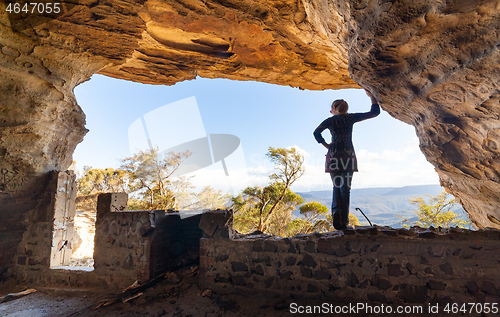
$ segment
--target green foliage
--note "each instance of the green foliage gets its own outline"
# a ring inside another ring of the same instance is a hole
[[[330,231],[331,227],[329,223],[326,218],[329,212],[328,208],[322,204],[318,202],[308,202],[303,205],[299,208],[301,215],[304,216],[305,224],[299,232],[302,233],[310,233],[315,232]]]
[[[128,188],[127,175],[125,171],[111,168],[101,169],[94,169],[89,166],[85,166],[82,177],[78,178],[77,183],[77,192],[76,205],[78,210],[84,210],[95,211],[97,206],[97,197],[100,193],[109,192],[128,192]]]
[[[303,198],[288,189],[280,201],[280,196],[284,189],[284,183],[272,183],[265,187],[255,186],[244,189],[241,194],[232,198],[232,205],[235,210],[234,219],[234,227],[237,231],[246,233],[256,230],[260,230],[278,236],[284,236],[286,230],[286,226],[291,220],[291,215],[298,205],[303,204]],[[263,224],[267,220],[267,225]],[[274,210],[273,214],[269,213]]]
[[[462,228],[470,228],[471,224],[470,221],[461,219],[458,214],[457,214],[451,210],[457,203],[453,197],[443,190],[441,193],[436,196],[426,195],[429,199],[428,204],[422,197],[412,198],[408,200],[419,208],[415,212],[418,217],[418,221],[411,223],[406,219],[402,220],[405,227],[409,227],[411,225],[417,225],[421,227],[427,228],[431,226],[434,227],[441,227],[445,228],[455,226]]]
[[[306,219],[309,218],[316,216],[326,215],[329,211],[329,209],[324,205],[318,202],[308,202],[303,205],[299,208],[302,215],[306,216]]]
[[[85,166],[84,175],[78,179],[77,209],[82,210],[96,210],[97,195],[106,192],[129,192],[128,210],[148,210],[161,209],[166,210],[171,208],[184,209],[211,209],[224,208],[229,200],[229,194],[225,194],[208,186],[198,192],[194,191],[194,186],[190,183],[191,178],[183,177],[172,178],[173,174],[190,154],[188,151],[181,153],[170,153],[163,158],[159,157],[157,148],[143,151],[122,160],[122,164],[119,169],[95,169]]]
[[[296,148],[292,147],[291,149],[277,148],[269,147],[268,152],[266,155],[270,161],[274,163],[277,173],[273,173],[270,177],[273,181],[277,182],[281,182],[288,188],[298,179],[302,176],[306,169],[303,166],[304,161],[304,157],[298,152]]]
[[[267,157],[274,163],[276,172],[270,175],[270,184],[264,187],[257,186],[244,189],[238,196],[232,197],[232,206],[235,211],[233,225],[236,230],[243,233],[248,233],[257,230],[277,236],[293,236],[299,233],[325,232],[334,230],[331,224],[332,220],[327,207],[317,202],[309,202],[299,207],[302,218],[292,219],[292,212],[305,201],[300,196],[289,189],[291,185],[304,174],[304,158],[295,148],[287,149],[269,147]],[[359,225],[359,221],[356,216],[349,214],[350,225]]]
[[[177,205],[178,209],[183,210],[199,210],[208,209],[213,210],[221,208],[225,208],[228,204],[230,200],[231,196],[229,193],[224,193],[220,190],[216,190],[209,186],[205,186],[201,191],[195,192],[191,190],[185,191],[183,190],[178,192],[177,197],[181,197],[180,201]],[[183,192],[183,195],[179,194]]]
[[[78,192],[84,195],[90,195],[95,193],[110,192],[114,192],[127,191],[128,187],[126,179],[126,175],[125,171],[117,169],[110,168],[102,169],[94,169],[89,166],[84,166],[84,176],[78,179]]]
[[[234,218],[234,225],[235,229],[241,232],[246,232],[257,230],[278,236],[283,236],[286,234],[288,225],[291,221],[293,210],[299,205],[303,203],[303,199],[298,195],[289,190],[290,186],[299,178],[303,175],[304,171],[303,163],[305,158],[294,148],[289,149],[269,147],[266,156],[274,163],[276,172],[270,175],[270,184],[265,187],[248,187],[239,195],[232,198],[232,206],[235,211]]]
[[[149,150],[141,151],[130,157],[123,159],[120,168],[128,173],[129,184],[131,192],[135,192],[140,197],[135,205],[136,201],[131,201],[130,208],[135,209],[149,210],[160,209],[170,209],[176,207],[176,199],[174,193],[171,188],[172,186],[170,177],[191,154],[189,151],[181,153],[171,153],[162,159],[159,156],[157,147]]]
[[[278,208],[281,202],[285,197],[293,183],[302,176],[305,170],[303,166],[304,159],[302,155],[294,148],[289,149],[269,147],[268,152],[266,155],[275,165],[277,172],[269,176],[273,184],[278,184],[281,193],[277,200],[274,203],[263,221],[260,222],[259,230],[264,231],[268,229],[270,218]],[[278,215],[274,218],[280,217]]]
[[[351,213],[350,212],[348,217],[349,221],[349,225],[354,227],[355,226],[360,226],[360,223],[358,217]]]
[[[303,198],[299,195],[287,189],[284,198],[278,203],[274,213],[270,214],[266,229],[267,232],[273,235],[282,237],[286,236],[287,227],[292,220],[292,214],[295,209],[304,202]]]
[[[349,220],[349,224],[347,224],[354,227],[356,226],[360,226],[360,224],[359,220],[355,214],[349,213],[348,218]],[[331,214],[328,214],[326,217],[327,221],[329,224],[333,222],[333,220]],[[328,231],[330,231],[334,230],[332,225]]]
[[[310,222],[306,220],[301,218],[297,218],[297,219],[292,220],[288,225],[286,229],[286,236],[293,236],[300,233],[306,233],[303,228],[307,228],[311,226]]]

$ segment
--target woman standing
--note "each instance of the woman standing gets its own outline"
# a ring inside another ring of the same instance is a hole
[[[348,224],[349,206],[351,183],[354,172],[358,171],[357,162],[354,149],[352,142],[352,129],[354,123],[367,119],[375,117],[380,113],[380,108],[376,99],[368,90],[364,90],[371,99],[372,104],[370,112],[360,113],[348,114],[348,103],[341,99],[333,101],[330,113],[334,116],[323,121],[315,130],[313,134],[317,142],[329,149],[326,155],[325,172],[330,174],[333,184],[332,210],[333,224],[334,228],[338,230],[346,229]],[[330,144],[326,143],[321,133],[326,129],[330,130],[332,140]]]

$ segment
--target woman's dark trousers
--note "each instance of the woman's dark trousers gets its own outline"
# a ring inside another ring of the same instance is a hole
[[[347,228],[349,221],[349,217],[348,219],[349,212],[350,192],[353,173],[352,171],[335,171],[330,173],[333,184],[333,193],[331,211],[332,209],[333,224],[335,229],[340,230]]]

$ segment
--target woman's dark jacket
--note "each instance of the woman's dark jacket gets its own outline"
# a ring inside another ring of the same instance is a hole
[[[375,117],[380,113],[380,108],[378,104],[373,104],[370,111],[365,113],[360,113],[336,115],[324,120],[315,130],[313,134],[318,143],[326,142],[321,134],[325,129],[329,129],[332,136],[332,141],[326,155],[325,172],[329,173],[337,171],[358,171],[357,162],[354,149],[352,142],[352,129],[354,123],[367,119]]]

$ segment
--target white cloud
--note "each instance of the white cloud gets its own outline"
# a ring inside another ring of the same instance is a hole
[[[401,151],[406,154],[409,154],[420,153],[419,146],[419,141],[418,137],[415,136],[415,137],[411,139],[408,143],[401,147],[400,150]]]
[[[228,169],[229,176],[226,176],[220,161],[208,167],[201,169],[189,174],[185,176],[194,176],[192,180],[192,184],[195,185],[198,190],[206,186],[211,186],[212,188],[233,194],[237,194],[246,187],[259,185],[264,187],[269,181],[269,171],[263,167],[251,168],[246,168]]]
[[[439,184],[439,178],[433,167],[419,150],[418,145],[418,139],[414,138],[403,146],[396,150],[384,149],[377,152],[371,152],[365,149],[359,149],[357,153],[359,172],[355,173],[353,179],[353,188],[384,187],[399,187],[411,185]],[[269,175],[274,171],[272,163],[263,156],[255,156],[250,160],[258,166],[229,170],[230,177],[226,177],[219,162],[210,167],[194,172],[195,177],[192,182],[198,187],[207,186],[228,191],[233,187],[233,192],[237,193],[248,186],[266,186],[269,182]],[[315,156],[296,146],[305,159],[304,163],[305,171],[304,175],[292,186],[292,190],[302,192],[332,189],[330,174],[324,172],[324,156]]]
[[[420,151],[418,145],[418,138],[415,137],[403,146],[396,150],[384,149],[378,152],[371,152],[365,149],[361,149],[357,151],[357,155],[359,172],[355,173],[353,179],[353,188],[382,187],[398,187],[412,185],[439,184],[439,180],[438,175],[435,171],[433,166],[428,162]],[[310,156],[310,159],[305,160],[306,174],[292,187],[296,191],[300,191],[323,190],[332,187],[330,178],[328,174],[324,172],[324,161],[319,162]]]
[[[359,160],[370,161],[380,161],[378,160],[389,161],[400,162],[405,160],[407,158],[406,157],[405,153],[399,150],[398,151],[385,149],[381,153],[373,152],[369,152],[368,150],[362,149],[358,151],[357,151],[356,155],[358,159]]]
[[[293,148],[297,148],[296,149],[298,153],[303,155],[305,159],[307,159],[311,157],[311,155],[305,150],[296,145],[292,145],[294,146],[290,146],[285,149],[291,150],[289,149]]]
[[[383,150],[382,154],[382,158],[388,161],[401,161],[405,160],[405,156],[403,152],[399,151],[389,150]]]

